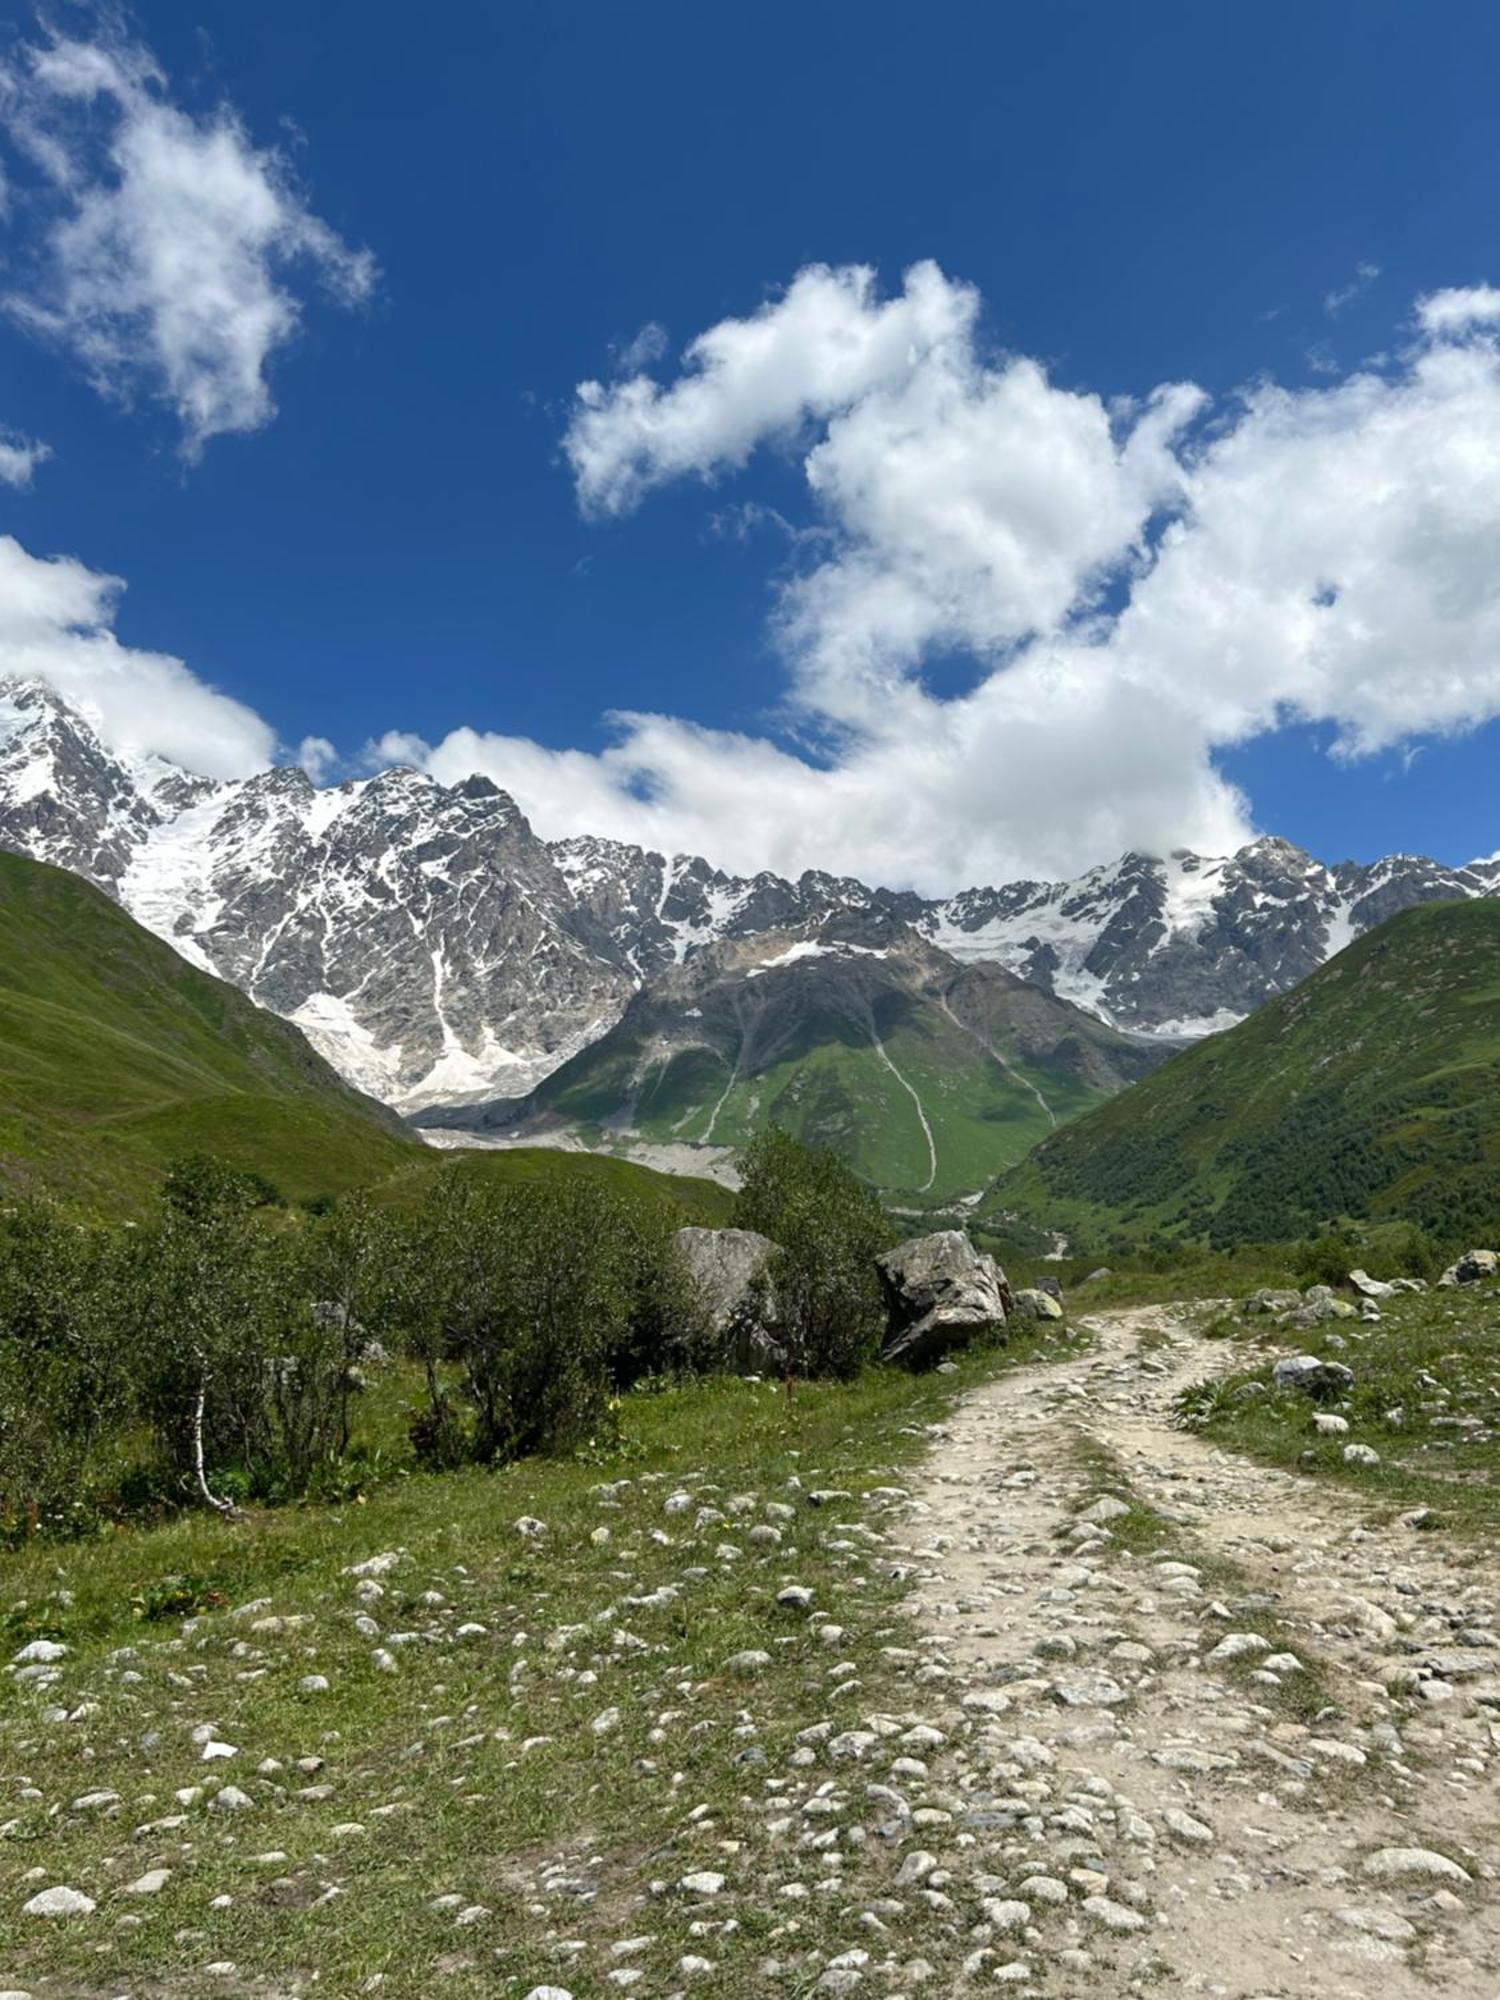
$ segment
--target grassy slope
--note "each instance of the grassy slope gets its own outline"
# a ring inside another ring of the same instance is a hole
[[[900,1021],[883,1041],[889,1064],[871,1047],[836,1038],[749,1076],[732,1079],[723,1060],[706,1052],[693,1052],[650,1072],[637,1100],[636,1125],[651,1140],[707,1140],[720,1144],[745,1145],[767,1116],[811,1144],[832,1145],[874,1184],[907,1193],[923,1188],[933,1167],[913,1091],[920,1099],[937,1149],[937,1172],[930,1192],[941,1196],[981,1184],[1003,1162],[1019,1158],[1053,1127],[1037,1099],[1017,1087],[969,1039],[932,1011]],[[558,1106],[572,1108],[566,1095]]]
[[[744,1145],[768,1119],[810,1143],[832,1147],[874,1185],[905,1196],[924,1192],[937,1200],[979,1187],[1060,1125],[1100,1102],[1121,1080],[1109,1065],[1142,1060],[1137,1051],[1107,1029],[1080,1018],[1073,1036],[1059,1003],[1029,992],[974,997],[978,975],[961,975],[962,991],[978,1018],[968,1027],[932,993],[885,991],[868,997],[821,993],[805,968],[742,984],[739,1012],[762,1004],[782,1011],[794,1028],[776,1035],[706,1021],[701,1043],[683,1042],[681,1019],[665,1044],[649,1015],[631,1014],[595,1047],[581,1053],[542,1086],[535,1100],[546,1117],[573,1124],[591,1143],[608,1143],[610,1126],[621,1121],[650,1141]],[[1050,1011],[1044,1024],[1032,1021],[1033,1002]]]
[[[143,1208],[167,1161],[183,1152],[204,1151],[264,1174],[293,1200],[379,1182],[392,1202],[413,1201],[451,1156],[412,1139],[396,1115],[347,1086],[291,1025],[255,1006],[237,989],[190,966],[96,890],[71,874],[0,852],[0,1188],[43,1191],[112,1214]],[[682,1209],[688,1220],[717,1225],[727,1220],[731,1196],[710,1182],[669,1177],[625,1162],[538,1149],[472,1154],[465,1168],[505,1181],[586,1175]]]
[[[1277,1390],[1270,1378],[1270,1364],[1279,1353],[1327,1350],[1326,1338],[1277,1328],[1263,1316],[1228,1315],[1211,1329],[1244,1345],[1245,1367],[1208,1387],[1190,1391],[1183,1403],[1192,1425],[1218,1444],[1283,1467],[1357,1487],[1363,1496],[1396,1512],[1425,1505],[1435,1510],[1432,1525],[1494,1533],[1500,1522],[1500,1288],[1461,1288],[1381,1301],[1380,1323],[1338,1322],[1336,1331],[1344,1346],[1335,1357],[1352,1367],[1356,1381],[1344,1397],[1318,1404],[1301,1392]],[[1350,1425],[1347,1433],[1320,1436],[1312,1420],[1318,1410],[1342,1414]],[[1347,1465],[1342,1454],[1349,1444],[1370,1446],[1380,1458],[1377,1466]]]
[[[678,1990],[682,1954],[706,1956],[717,1969],[695,1985],[731,2000],[763,1995],[766,1951],[803,1963],[786,1992],[811,1991],[817,1960],[864,1935],[851,1915],[886,1893],[903,1850],[879,1839],[844,1847],[839,1894],[808,1890],[830,1872],[809,1839],[828,1824],[814,1795],[838,1790],[841,1816],[880,1817],[863,1792],[902,1746],[886,1742],[859,1767],[793,1741],[811,1721],[851,1730],[875,1713],[930,1717],[947,1699],[922,1681],[899,1597],[867,1537],[890,1526],[888,1489],[923,1452],[952,1395],[995,1369],[1067,1347],[1067,1336],[1034,1332],[1003,1352],[969,1355],[953,1377],[871,1370],[853,1385],[780,1388],[727,1381],[625,1398],[620,1448],[591,1463],[536,1462],[377,1487],[363,1507],[254,1516],[239,1526],[197,1516],[151,1533],[8,1558],[0,1575],[2,1657],[41,1634],[70,1646],[57,1687],[27,1689],[0,1675],[0,1763],[41,1795],[10,1794],[0,1857],[0,1975],[27,1988],[47,1972],[68,1991],[235,1995],[301,1988],[351,1995],[378,1972],[386,2000],[526,1992],[544,1982],[584,1997],[610,1993],[611,1943],[633,1937],[648,1993]],[[33,1866],[97,1899],[95,1915],[58,1925],[18,1916]],[[136,1618],[132,1603],[161,1604],[165,1579],[187,1574],[222,1607],[196,1621]],[[905,1941],[941,1963],[948,1992],[970,1941],[941,1916]],[[402,1553],[363,1605],[347,1567],[391,1550]],[[205,1765],[191,1732],[209,1720],[238,1755]],[[252,1796],[253,1811],[211,1811],[207,1797],[227,1780]],[[775,1592],[793,1579],[815,1591],[811,1617],[778,1607]],[[704,1900],[674,1886],[702,1868],[724,1875],[723,1893]],[[129,1897],[124,1885],[157,1866],[173,1871],[160,1895]],[[913,1806],[949,1801],[945,1786],[905,1780]],[[749,1539],[783,1505],[779,1546]],[[116,1791],[119,1806],[71,1810],[73,1799]],[[759,1672],[726,1664],[747,1649],[767,1656]],[[66,1725],[42,1719],[54,1703],[80,1713]],[[375,1644],[388,1643],[397,1671],[378,1670]],[[354,1628],[361,1610],[379,1625],[379,1641]],[[514,1524],[530,1515],[547,1527],[530,1540]],[[843,1491],[824,1507],[808,1499],[820,1487]],[[326,1692],[303,1691],[306,1674],[326,1676]],[[843,1629],[820,1643],[819,1618]]]
[[[706,1178],[666,1173],[611,1156],[538,1146],[456,1152],[429,1148],[372,1192],[381,1205],[409,1209],[423,1197],[437,1173],[452,1169],[506,1185],[543,1180],[584,1180],[649,1203],[670,1205],[686,1223],[710,1227],[728,1227],[735,1198],[729,1189]]]
[[[1195,1046],[1055,1137],[998,1182],[984,1209],[1099,1238],[1114,1229],[1135,1236],[1156,1229],[1228,1243],[1293,1238],[1336,1216],[1412,1219],[1449,1238],[1500,1225],[1500,902],[1427,905],[1397,916],[1235,1029]]]
[[[393,1114],[346,1086],[295,1028],[258,1008],[238,990],[195,969],[79,877],[9,854],[0,854],[0,1178],[13,1189],[41,1189],[106,1209],[139,1207],[171,1156],[208,1149],[237,1165],[258,1169],[294,1198],[330,1192],[392,1172],[416,1149]]]

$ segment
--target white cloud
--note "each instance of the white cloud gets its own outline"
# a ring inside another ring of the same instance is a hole
[[[564,443],[585,508],[602,513],[627,511],[651,488],[690,471],[706,477],[743,464],[761,441],[846,405],[939,346],[964,337],[978,308],[977,293],[948,283],[933,264],[915,266],[901,297],[877,304],[874,272],[868,268],[812,266],[799,273],[783,297],[746,320],[727,320],[697,338],[686,351],[684,375],[665,392],[647,376],[635,373],[609,387],[586,381],[577,391],[578,407]]]
[[[304,770],[315,785],[323,783],[338,763],[338,754],[333,743],[324,736],[310,735],[304,737],[298,747],[294,761]]]
[[[74,355],[103,393],[126,401],[142,388],[175,410],[190,458],[217,434],[257,430],[275,414],[267,374],[269,360],[296,333],[302,306],[284,279],[294,265],[309,268],[338,303],[351,304],[368,297],[376,275],[369,253],[351,250],[308,209],[281,154],[256,147],[228,105],[199,118],[175,106],[150,51],[102,30],[94,42],[53,36],[43,45],[25,46],[0,73],[0,119],[36,174],[34,200],[44,228],[31,268],[5,299],[13,317]]]
[[[667,354],[669,343],[666,330],[659,322],[651,321],[644,324],[630,341],[611,349],[618,373],[635,374],[663,358]]]
[[[36,467],[52,456],[51,448],[45,444],[0,427],[0,482],[17,489],[24,489],[30,485]]]
[[[275,748],[274,732],[249,708],[205,684],[178,658],[123,645],[112,629],[121,580],[92,571],[73,558],[37,559],[10,536],[0,536],[0,677],[40,678],[86,715],[109,746],[127,756],[159,755],[213,777],[246,775],[269,763]]]
[[[1472,328],[1500,323],[1500,288],[1482,284],[1444,289],[1420,298],[1417,303],[1417,314],[1424,331],[1430,336],[1438,338],[1462,333]]]
[[[675,381],[583,385],[566,444],[585,511],[623,514],[672,477],[723,478],[765,445],[799,450],[818,536],[793,540],[794,573],[778,587],[772,618],[788,666],[788,732],[777,742],[650,714],[613,717],[615,741],[598,756],[460,729],[433,749],[412,738],[386,748],[449,779],[479,768],[509,787],[548,835],[587,829],[705,855],[734,869],[824,867],[937,890],[1024,874],[1067,874],[1127,848],[1224,850],[1252,832],[1246,803],[1217,771],[1215,753],[1299,719],[1332,724],[1335,756],[1349,759],[1472,728],[1500,713],[1500,293],[1483,286],[1420,301],[1418,345],[1379,366],[1297,392],[1262,383],[1215,411],[1191,385],[1167,385],[1127,408],[1055,384],[1037,362],[982,351],[975,293],[924,264],[886,301],[867,271],[806,270],[778,301],[699,336]],[[922,675],[956,653],[972,661],[972,688],[940,699]]]

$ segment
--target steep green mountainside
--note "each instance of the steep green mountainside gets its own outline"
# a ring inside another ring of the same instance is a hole
[[[195,969],[82,879],[58,869],[0,852],[0,1190],[47,1192],[104,1209],[140,1206],[172,1156],[202,1150],[263,1174],[290,1198],[303,1198],[382,1178],[422,1152],[396,1115],[346,1086],[293,1026],[258,1008],[237,989]]]
[[[675,1222],[714,1228],[729,1226],[735,1197],[729,1188],[705,1177],[665,1172],[605,1153],[519,1145],[493,1149],[441,1150],[423,1146],[420,1157],[372,1191],[374,1200],[383,1207],[408,1210],[418,1204],[439,1172],[454,1171],[493,1183],[512,1186],[537,1182],[586,1182],[653,1207],[670,1209]]]
[[[1500,902],[1425,905],[1396,916],[1237,1027],[1178,1054],[1138,1085],[1051,1138],[999,1180],[981,1210],[986,1220],[1010,1217],[1103,1244],[1114,1234],[1206,1237],[1214,1246],[1293,1239],[1339,1217],[1411,1220],[1446,1237],[1492,1233],[1500,1223]]]
[[[655,979],[636,996],[615,1028],[558,1070],[521,1107],[498,1107],[495,1120],[529,1136],[569,1130],[601,1148],[629,1137],[670,1144],[740,1146],[768,1121],[837,1151],[877,1187],[937,1200],[981,1186],[1047,1134],[1140,1076],[1156,1058],[1153,1051],[993,965],[963,967],[899,924],[872,921],[831,926],[816,940],[769,937],[712,947]]]

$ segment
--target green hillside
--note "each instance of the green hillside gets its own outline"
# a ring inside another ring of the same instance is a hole
[[[1206,1238],[1214,1246],[1294,1239],[1340,1217],[1412,1221],[1447,1238],[1492,1234],[1500,1224],[1500,901],[1420,906],[1390,920],[1243,1023],[1176,1056],[1140,1084],[1044,1142],[1023,1164],[1002,1176],[982,1207],[986,1220],[1006,1217],[1103,1245],[1113,1236]]]
[[[516,1146],[497,1149],[445,1150],[424,1147],[420,1156],[372,1192],[379,1205],[396,1209],[414,1208],[428,1191],[437,1174],[450,1171],[473,1175],[489,1182],[513,1186],[536,1182],[584,1182],[657,1208],[668,1207],[678,1222],[716,1228],[728,1226],[735,1199],[730,1189],[708,1178],[663,1172],[613,1155],[541,1146]]]
[[[627,1136],[670,1144],[742,1146],[767,1122],[840,1153],[870,1182],[890,1192],[939,1200],[980,1187],[1048,1134],[1144,1073],[1154,1055],[1068,1005],[990,965],[962,968],[916,939],[881,946],[792,947],[781,962],[753,962],[731,946],[710,951],[656,980],[638,995],[615,1028],[556,1072],[510,1122],[526,1134],[568,1130],[601,1147]]]
[[[258,1171],[294,1200],[384,1177],[419,1151],[397,1116],[346,1086],[293,1026],[257,1007],[235,988],[197,970],[78,876],[0,852],[0,1186],[15,1192],[46,1191],[89,1206],[125,1210],[141,1205],[171,1157],[193,1151],[211,1152],[241,1169]]]

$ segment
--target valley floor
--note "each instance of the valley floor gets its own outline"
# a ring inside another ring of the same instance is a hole
[[[376,1494],[299,1547],[283,1522],[242,1532],[203,1521],[118,1549],[24,1559],[6,1595],[11,1632],[40,1629],[51,1581],[69,1582],[76,1639],[51,1684],[6,1691],[0,1757],[0,1984],[45,2000],[444,1991],[512,1996],[835,1995],[915,2000],[996,1988],[1041,1998],[1168,1992],[1251,2000],[1486,2000],[1500,1989],[1500,1685],[1495,1564],[1488,1540],[1414,1528],[1368,1495],[1231,1455],[1173,1422],[1178,1391],[1245,1358],[1196,1331],[1201,1309],[1157,1307],[1096,1314],[1088,1345],[964,1363],[956,1402],[933,1377],[804,1394],[734,1387],[663,1408],[615,1469],[536,1468]],[[189,1621],[118,1625],[121,1578],[173,1552],[224,1581],[230,1601]],[[66,1919],[19,1914],[48,1884],[77,1887],[95,1907]]]

